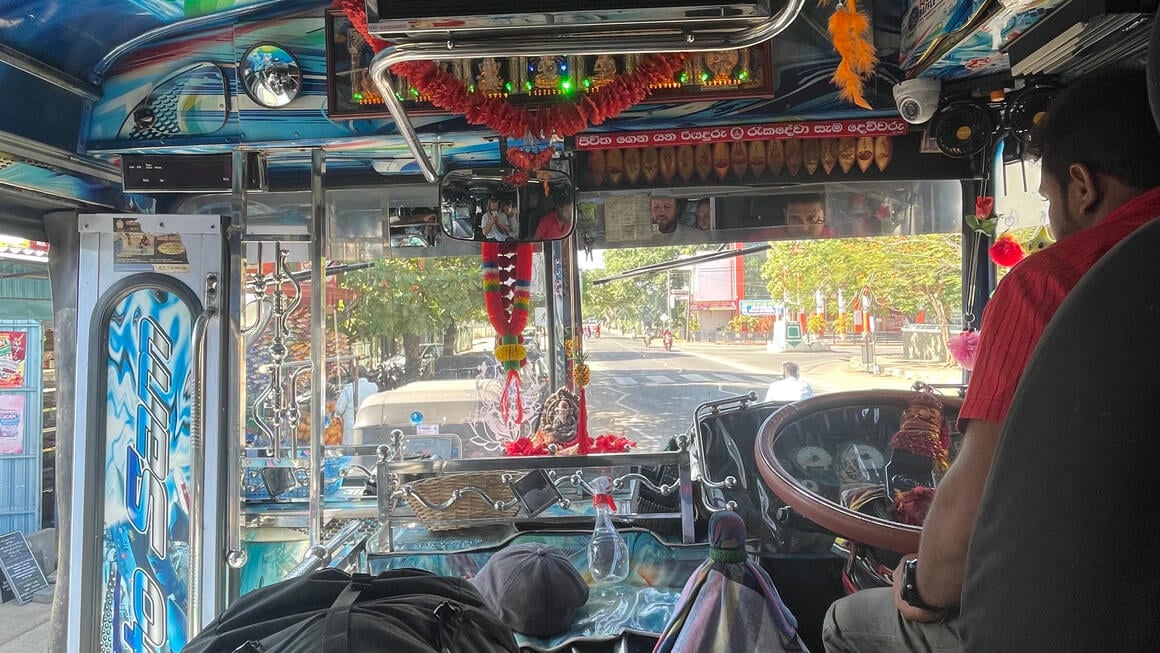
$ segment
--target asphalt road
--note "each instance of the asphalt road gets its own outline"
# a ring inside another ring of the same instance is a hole
[[[768,384],[780,377],[782,363],[791,359],[799,363],[803,375],[820,393],[839,389],[835,374],[849,374],[849,353],[819,352],[788,354],[767,353],[762,346],[700,344],[677,342],[672,351],[665,352],[658,337],[648,349],[640,339],[633,340],[623,337],[606,336],[584,341],[594,377],[588,389],[589,432],[594,436],[609,432],[636,440],[640,450],[663,449],[671,437],[689,430],[695,408],[705,402],[754,392],[763,397]]]

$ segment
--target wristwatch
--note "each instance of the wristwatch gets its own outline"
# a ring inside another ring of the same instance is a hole
[[[906,561],[903,568],[903,576],[900,588],[900,595],[903,601],[914,607],[931,612],[943,612],[942,608],[932,606],[923,601],[919,595],[917,585],[917,568],[918,560],[915,558]]]

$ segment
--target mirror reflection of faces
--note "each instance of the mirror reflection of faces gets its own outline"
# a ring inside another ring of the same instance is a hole
[[[651,199],[651,216],[652,222],[661,233],[671,233],[675,231],[677,226],[677,220],[680,213],[679,208],[679,201],[675,198],[655,197]]]
[[[806,196],[789,200],[786,210],[786,224],[789,235],[796,238],[817,238],[825,235],[826,221],[824,199],[820,196]]]
[[[696,207],[696,227],[702,231],[707,231],[712,228],[711,221],[710,199],[704,198],[697,202]]]

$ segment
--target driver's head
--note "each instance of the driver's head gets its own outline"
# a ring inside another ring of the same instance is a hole
[[[679,204],[677,198],[665,197],[655,197],[651,199],[651,213],[652,221],[661,233],[670,233],[675,231],[679,214]]]
[[[786,224],[788,228],[788,232],[792,237],[805,238],[821,237],[824,233],[826,217],[824,196],[819,194],[793,196],[788,202],[786,210]]]
[[[783,376],[786,378],[799,378],[800,372],[798,364],[791,361],[783,364]]]
[[[1150,111],[1145,73],[1132,71],[1114,71],[1085,76],[1076,80],[1053,101],[1045,117],[1040,120],[1033,131],[1030,154],[1041,161],[1040,193],[1049,203],[1049,219],[1053,233],[1058,240],[1094,225],[1106,215],[1134,197],[1160,185],[1160,136]]]
[[[488,198],[487,206],[489,211],[494,211],[498,210],[499,206],[499,201],[498,197],[492,196]]]

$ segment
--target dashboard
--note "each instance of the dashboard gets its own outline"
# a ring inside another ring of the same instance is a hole
[[[855,488],[873,486],[886,488],[889,484],[887,466],[892,457],[891,439],[899,429],[903,410],[901,406],[884,405],[875,407],[835,407],[806,414],[784,425],[774,448],[774,454],[783,467],[806,489],[835,503],[840,503],[843,492]],[[954,431],[952,418],[951,459],[956,454],[962,436]]]

